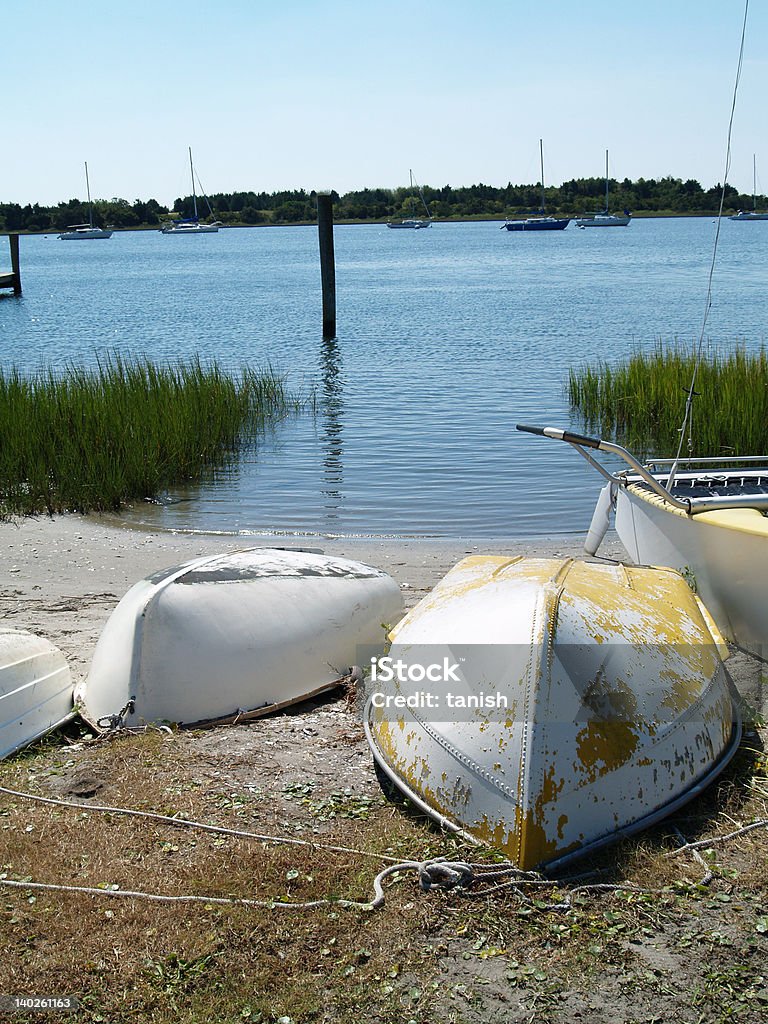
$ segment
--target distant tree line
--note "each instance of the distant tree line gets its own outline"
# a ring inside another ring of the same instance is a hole
[[[498,219],[538,210],[541,205],[541,185],[509,185],[498,187],[479,184],[462,187],[445,186],[438,188],[424,185],[420,196],[408,188],[358,190],[341,195],[333,193],[336,222],[382,222],[388,219],[423,215],[425,203],[432,217],[441,220]],[[717,214],[720,198],[720,184],[706,190],[696,181],[668,178],[609,181],[610,209],[650,215]],[[312,222],[316,217],[316,194],[302,189],[270,193],[242,192],[213,194],[207,201],[198,199],[201,214],[229,225],[294,224]],[[192,196],[176,199],[171,211],[153,199],[130,202],[118,198],[94,201],[94,220],[98,225],[119,228],[155,228],[170,217],[191,217],[194,211]],[[52,207],[0,202],[0,231],[57,232],[72,224],[88,222],[88,204],[73,198]],[[603,209],[606,183],[602,178],[575,179],[545,190],[546,209],[549,213],[576,215]],[[752,207],[752,197],[737,192],[732,186],[726,186],[725,209],[727,213]],[[765,197],[760,196],[758,204],[765,207]]]

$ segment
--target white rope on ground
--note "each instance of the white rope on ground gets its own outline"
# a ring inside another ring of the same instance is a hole
[[[75,886],[0,878],[0,887],[63,892],[174,903],[181,902],[252,907],[263,909],[285,909],[304,910],[330,906],[370,911],[383,907],[385,900],[383,880],[395,874],[412,870],[417,872],[422,890],[461,888],[469,898],[482,898],[504,891],[515,892],[525,903],[533,903],[524,888],[549,888],[568,883],[568,879],[551,879],[533,871],[525,871],[507,862],[493,864],[449,861],[444,858],[399,861],[393,857],[355,849],[293,838],[272,836],[227,828],[155,813],[123,808],[58,800],[0,786],[0,793],[45,804],[95,812],[119,814],[274,844],[297,845],[324,851],[376,858],[390,863],[373,879],[374,897],[371,901],[324,898],[303,902],[264,901],[241,897],[216,897],[188,895],[174,896],[127,890]],[[622,892],[641,895],[668,895],[670,890],[640,887],[632,883],[589,883],[573,887],[559,902],[536,903],[538,909],[549,911],[570,911],[575,896],[588,893]],[[704,869],[705,875],[695,885],[709,885],[715,876],[697,850],[739,837],[759,828],[768,827],[768,819],[762,819],[727,834],[691,843],[676,829],[682,845],[664,856],[669,857],[688,851]],[[481,883],[495,883],[469,893],[470,888]]]
[[[686,844],[666,854],[665,857],[671,857],[687,851],[697,851],[703,849],[709,848],[719,843],[729,841],[739,837],[757,829],[768,827],[768,819],[760,819],[746,826],[742,827],[727,834],[713,837],[695,842]]]
[[[133,809],[60,800],[14,790],[0,786],[0,793],[45,804],[88,811],[138,817],[181,827],[193,828],[205,831],[241,838],[253,839],[263,842],[279,845],[292,845],[312,848],[333,852],[374,858],[378,860],[394,864],[399,863],[397,858],[382,854],[341,846],[336,846],[298,838],[274,836],[207,824],[193,820]]]
[[[472,878],[471,866],[463,862],[449,862],[439,859],[424,861],[405,861],[390,865],[381,871],[373,880],[374,898],[368,901],[362,901],[324,897],[316,900],[301,902],[285,902],[278,900],[259,900],[243,897],[220,897],[183,894],[174,896],[140,891],[86,886],[79,886],[0,878],[0,887],[29,890],[75,893],[81,895],[143,900],[152,902],[239,906],[262,909],[308,910],[323,907],[335,907],[373,911],[383,906],[385,901],[383,883],[386,878],[397,873],[413,869],[418,872],[422,888],[428,889],[434,886],[450,887]]]

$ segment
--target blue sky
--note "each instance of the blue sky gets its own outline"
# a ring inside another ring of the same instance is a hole
[[[154,198],[165,204],[189,192],[187,146],[192,145],[196,168],[207,191],[391,187],[408,182],[409,167],[421,184],[526,183],[539,180],[538,139],[544,138],[546,183],[602,174],[608,148],[612,177],[694,177],[707,188],[722,179],[726,131],[744,9],[743,0],[642,0],[552,0],[547,5],[497,0],[257,0],[96,2],[92,0],[5,0],[0,20],[3,47],[2,95],[16,98],[2,113],[3,158],[0,162],[0,201],[53,203],[84,194],[83,161],[88,160],[93,197]],[[768,138],[764,105],[768,90],[768,13],[764,4],[751,0],[744,67],[736,115],[730,182],[747,193],[752,190],[752,154],[757,153],[758,191],[768,191]]]

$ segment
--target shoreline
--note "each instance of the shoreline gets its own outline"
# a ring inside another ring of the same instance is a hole
[[[388,572],[401,587],[405,608],[411,607],[436,585],[454,563],[469,554],[498,553],[536,557],[582,557],[583,534],[530,538],[441,538],[353,537],[195,534],[150,531],[100,521],[98,517],[71,514],[0,522],[0,559],[6,567],[7,586],[0,592],[0,618],[5,623],[41,635],[59,646],[77,677],[86,675],[93,650],[103,627],[117,603],[134,584],[150,574],[204,555],[253,547],[302,548],[359,560]],[[616,534],[608,533],[600,552],[606,558],[627,559]]]

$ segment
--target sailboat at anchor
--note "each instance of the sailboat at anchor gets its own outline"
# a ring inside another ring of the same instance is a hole
[[[94,226],[93,219],[93,208],[90,191],[87,161],[84,163],[89,213],[89,222],[85,224],[70,225],[66,230],[58,235],[60,240],[101,239],[106,239],[110,238],[113,232],[109,229],[105,229]]]
[[[420,229],[432,227],[432,218],[424,196],[422,188],[415,182],[412,170],[410,170],[410,188],[412,192],[416,188],[426,213],[426,219],[413,217],[404,219],[399,222],[388,222],[386,227],[394,229]]]
[[[606,148],[605,159],[605,206],[603,211],[587,216],[576,218],[573,223],[580,228],[597,227],[628,226],[631,221],[631,214],[626,209],[623,214],[611,214],[609,210],[609,181],[608,158],[608,151]]]
[[[756,158],[753,153],[753,211],[744,211],[740,210],[735,214],[728,218],[733,221],[768,221],[768,212],[758,212],[756,202]]]
[[[523,219],[507,220],[503,226],[507,231],[562,230],[568,226],[571,218],[557,218],[545,214],[545,206],[544,166],[543,157],[543,140],[540,139],[541,187],[541,214]]]
[[[192,218],[174,220],[164,224],[159,231],[164,234],[190,234],[213,233],[218,232],[221,222],[217,221],[210,223],[201,223],[198,214],[197,198],[195,186],[195,175],[192,157],[191,147],[189,147],[189,156],[192,191],[193,207],[194,213]],[[213,214],[208,203],[209,211]],[[204,197],[208,204],[207,197]]]

